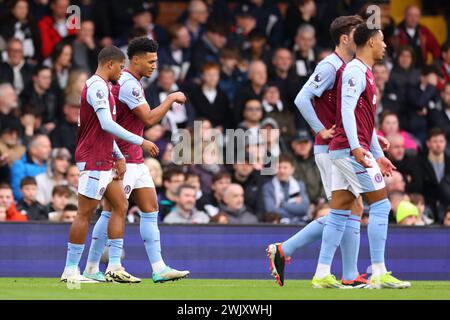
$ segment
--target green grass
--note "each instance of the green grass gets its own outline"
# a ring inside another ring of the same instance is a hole
[[[309,281],[299,280],[287,280],[284,287],[278,287],[274,281],[268,280],[211,280],[189,279],[161,284],[155,284],[150,280],[145,280],[140,284],[131,285],[121,284],[83,284],[79,290],[74,289],[70,290],[65,284],[61,283],[55,278],[0,278],[0,299],[82,299],[129,299],[198,300],[250,299],[260,300],[321,299],[431,299],[435,300],[440,299],[450,300],[450,282],[442,281],[414,281],[411,288],[400,290],[348,290],[326,289],[312,289]]]

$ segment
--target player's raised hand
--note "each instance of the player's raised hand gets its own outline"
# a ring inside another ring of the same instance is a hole
[[[390,142],[385,137],[378,135],[377,135],[379,143],[383,151],[387,151],[390,147]]]
[[[352,152],[352,154],[357,162],[366,168],[371,168],[372,166],[369,160],[372,156],[370,152],[361,147],[353,149]]]
[[[380,168],[381,172],[384,176],[390,177],[392,174],[393,170],[397,169],[396,168],[392,163],[390,160],[385,157],[382,157],[376,160]]]
[[[116,172],[116,177],[113,179],[118,180],[123,180],[124,175],[126,171],[126,162],[124,158],[122,159],[120,159],[115,162],[114,168]]]
[[[321,138],[325,140],[333,138],[335,131],[336,125],[333,125],[332,127],[328,129],[324,129],[322,130],[318,133],[321,137]]]
[[[187,99],[183,92],[177,91],[178,92],[174,92],[168,95],[168,98],[172,100],[172,101],[180,104],[184,104],[185,103]]]
[[[141,146],[143,150],[149,153],[152,157],[156,157],[159,153],[159,148],[152,142],[148,140],[144,140],[143,144]]]

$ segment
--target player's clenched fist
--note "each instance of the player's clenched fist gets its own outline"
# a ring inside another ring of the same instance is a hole
[[[120,159],[115,162],[114,168],[116,172],[116,176],[115,179],[118,180],[123,180],[124,175],[126,171],[126,163],[125,159]]]
[[[159,153],[159,148],[152,142],[148,140],[144,140],[143,144],[141,146],[143,150],[149,153],[152,157],[156,157]]]
[[[168,98],[172,100],[172,101],[180,104],[184,104],[185,103],[187,99],[183,92],[178,91],[173,93],[172,93],[168,95]]]

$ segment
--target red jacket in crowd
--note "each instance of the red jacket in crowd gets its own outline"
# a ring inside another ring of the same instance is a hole
[[[17,210],[15,205],[13,203],[8,209],[6,212],[6,221],[28,221],[28,217],[25,215],[24,215]]]
[[[50,56],[56,44],[62,39],[60,35],[54,26],[55,22],[54,18],[50,16],[44,16],[38,23],[38,27],[40,32],[41,38],[41,52],[44,59]],[[78,31],[74,28],[68,30],[68,35],[75,35]]]

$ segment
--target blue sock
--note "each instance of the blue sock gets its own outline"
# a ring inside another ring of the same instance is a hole
[[[101,215],[94,227],[92,234],[92,238],[86,268],[88,273],[95,273],[99,271],[98,269],[101,258],[107,242],[108,237],[107,233],[109,220],[111,216],[111,212],[106,211],[102,211]]]
[[[155,272],[160,272],[162,268],[158,268],[158,266],[165,267],[161,254],[160,236],[160,232],[158,226],[158,211],[154,212],[149,212],[151,213],[143,212],[141,213],[140,228],[140,233],[143,240],[146,251],[151,264]],[[158,270],[155,270],[155,266]]]
[[[387,237],[388,223],[389,213],[391,208],[391,204],[388,199],[384,199],[370,205],[369,213],[368,232],[368,236],[370,248],[370,252],[372,265],[378,263],[384,263],[384,259],[385,245]]]
[[[322,237],[324,226],[327,220],[327,216],[325,216],[311,222],[290,238],[282,243],[282,249],[284,253],[285,257],[290,257],[295,251],[304,247],[318,240]]]
[[[346,224],[344,233],[340,244],[342,257],[343,267],[343,280],[353,280],[357,277],[358,273],[358,269],[357,265],[360,243],[360,217],[355,215],[351,215],[348,219]]]
[[[68,247],[66,259],[66,263],[65,267],[68,268],[77,268],[83,252],[85,244],[73,244],[69,242]]]
[[[345,228],[348,218],[351,212],[350,210],[345,210],[331,209],[329,214],[323,231],[321,248],[319,258],[319,264],[324,265],[331,266],[334,255],[337,248],[340,244]]]
[[[123,239],[110,239],[109,242],[109,258],[108,269],[120,267],[121,265],[121,259],[123,244]]]

